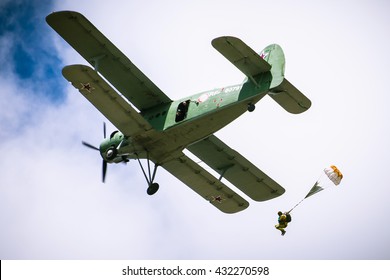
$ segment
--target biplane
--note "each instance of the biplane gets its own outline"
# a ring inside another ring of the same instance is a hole
[[[285,59],[283,51],[279,45],[271,44],[258,54],[237,37],[225,36],[212,40],[212,46],[238,68],[246,77],[242,83],[202,92],[174,101],[163,92],[145,75],[109,40],[86,18],[82,14],[72,11],[61,11],[47,15],[46,22],[87,61],[92,67],[84,65],[70,65],[63,68],[62,75],[118,129],[106,137],[106,129],[104,125],[104,139],[98,148],[83,141],[85,146],[99,151],[103,160],[102,177],[104,183],[108,164],[137,160],[147,182],[147,193],[152,196],[159,188],[159,184],[154,181],[158,167],[162,167],[221,211],[227,213],[236,213],[249,207],[249,202],[221,180],[225,179],[254,201],[266,201],[282,195],[285,189],[236,151],[217,138],[214,133],[230,123],[246,112],[252,112],[259,100],[268,95],[290,113],[297,114],[304,112],[311,106],[311,101],[306,97],[284,77]],[[213,175],[183,152],[186,149],[215,171]]]

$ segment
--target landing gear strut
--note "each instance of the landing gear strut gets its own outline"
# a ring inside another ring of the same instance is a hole
[[[137,154],[137,158],[138,162],[142,170],[146,180],[148,184],[147,193],[148,195],[152,195],[156,193],[157,192],[159,188],[159,184],[154,182],[155,177],[158,165],[159,164],[155,164],[154,167],[153,172],[151,172],[150,161],[149,157],[149,153],[147,153],[147,159],[148,173],[146,173],[144,168]]]

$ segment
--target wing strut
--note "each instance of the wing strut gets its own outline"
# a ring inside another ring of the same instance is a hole
[[[99,70],[99,64],[101,60],[107,56],[108,55],[104,54],[99,56],[93,57],[92,56],[91,61],[93,64],[94,70],[98,72]]]
[[[230,164],[232,165],[228,165],[222,168],[218,168],[218,170],[222,171],[221,172],[219,179],[219,181],[221,181],[225,174],[230,168],[234,167],[234,164]]]

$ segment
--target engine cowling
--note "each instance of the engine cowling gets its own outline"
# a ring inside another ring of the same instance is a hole
[[[125,159],[121,153],[123,153],[122,151],[128,144],[128,140],[122,133],[118,131],[113,131],[115,132],[112,132],[109,138],[103,139],[105,140],[101,143],[99,148],[102,158],[108,162],[120,162],[124,160]]]

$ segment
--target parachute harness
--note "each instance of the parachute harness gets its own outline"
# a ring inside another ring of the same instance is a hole
[[[342,173],[340,171],[336,166],[332,165],[328,168],[324,168],[324,172],[309,191],[307,195],[300,201],[289,211],[286,213],[290,213],[293,210],[307,198],[329,187],[333,185],[335,186],[339,185],[343,177]]]

